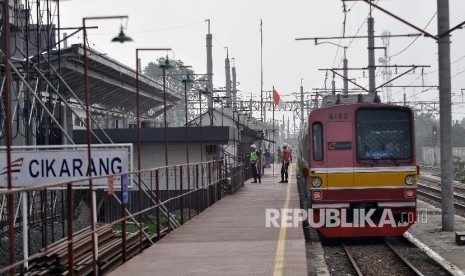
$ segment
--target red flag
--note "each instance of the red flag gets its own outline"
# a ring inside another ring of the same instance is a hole
[[[284,102],[283,101],[276,90],[273,87],[273,100],[275,104],[276,105],[280,107],[281,108],[285,107],[284,106]]]

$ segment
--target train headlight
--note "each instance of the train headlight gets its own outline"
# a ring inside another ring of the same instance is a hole
[[[322,185],[322,181],[321,178],[317,177],[313,177],[315,178],[312,178],[312,185],[315,187],[320,187]]]
[[[408,185],[413,185],[415,181],[415,177],[412,175],[408,175],[405,179],[405,183]]]

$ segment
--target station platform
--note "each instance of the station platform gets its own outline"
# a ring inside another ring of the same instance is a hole
[[[226,197],[216,203],[177,229],[166,236],[160,241],[125,263],[111,273],[112,276],[125,275],[307,275],[306,248],[302,225],[295,227],[280,223],[278,227],[266,227],[266,215],[267,209],[279,210],[284,209],[296,209],[300,208],[294,169],[289,168],[290,180],[288,184],[278,182],[280,178],[280,165],[275,164],[273,176],[273,168],[267,168],[260,183],[249,183],[254,180],[248,180],[243,188],[234,194]]]
[[[455,231],[451,232],[442,231],[441,227],[442,221],[441,210],[431,205],[420,200],[418,200],[417,207],[418,213],[418,217],[417,221],[404,236],[417,245],[422,248],[433,258],[444,266],[449,268],[449,272],[455,275],[465,276],[465,245],[459,245],[456,243],[455,232],[465,232],[465,218],[456,215],[454,221],[454,227]]]

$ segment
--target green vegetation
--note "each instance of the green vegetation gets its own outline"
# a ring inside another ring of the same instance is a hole
[[[156,216],[150,215],[151,216],[146,216],[144,219],[143,227],[148,229],[147,231],[149,235],[151,235],[156,234],[157,228],[157,220]],[[131,221],[131,222],[128,221],[126,225],[126,232],[129,233],[135,233],[139,231],[139,227]],[[164,229],[168,227],[168,219],[162,214],[160,214],[160,229]],[[180,222],[180,210],[177,210],[173,215],[175,220],[179,222]],[[113,230],[117,232],[121,232],[121,224],[117,224],[113,226]],[[185,210],[184,219],[185,223],[188,219],[187,210]]]
[[[415,116],[415,126],[416,144],[417,148],[426,147],[433,147],[436,142],[439,147],[440,139],[440,124],[438,119],[434,117],[432,113],[416,113]],[[465,137],[465,127],[457,121],[453,123],[451,136],[452,147],[465,147],[465,139],[462,138]],[[432,134],[435,127],[437,130],[436,136]]]
[[[185,123],[185,106],[184,91],[185,87],[182,80],[186,79],[188,73],[191,80],[195,80],[197,81],[187,84],[188,110],[188,120],[192,120],[196,115],[193,111],[195,109],[193,104],[199,102],[193,99],[198,99],[198,89],[204,89],[207,82],[203,81],[198,81],[199,77],[196,78],[194,71],[188,67],[185,67],[183,61],[174,59],[169,59],[169,63],[172,67],[172,68],[165,70],[167,87],[177,92],[181,99],[181,101],[176,104],[167,111],[167,118],[171,126],[183,126]],[[158,58],[156,62],[149,62],[147,66],[143,68],[143,73],[161,84],[163,83],[163,69],[158,65],[165,64],[165,59],[163,56],[162,58]]]
[[[454,175],[454,179],[460,181],[461,183],[465,183],[465,161],[460,158],[461,157],[454,156],[453,159],[453,164],[454,168],[453,171]]]

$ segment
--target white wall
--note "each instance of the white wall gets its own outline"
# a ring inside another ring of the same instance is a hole
[[[148,169],[165,166],[165,148],[163,144],[159,145],[150,145],[146,144],[141,146],[141,169]],[[181,144],[177,145],[168,145],[168,165],[173,165],[186,164],[186,157],[185,144]],[[200,145],[189,145],[189,159],[190,163],[200,162]],[[137,147],[138,146],[134,145],[134,165],[137,169],[137,163],[138,159],[137,154]],[[204,154],[204,161],[205,159],[205,152]]]
[[[422,156],[423,163],[426,165],[439,165],[440,163],[440,148],[438,147],[434,148],[432,147],[423,147],[421,152]],[[465,160],[465,148],[453,148],[452,151],[453,156],[455,156],[459,157],[463,160]]]

